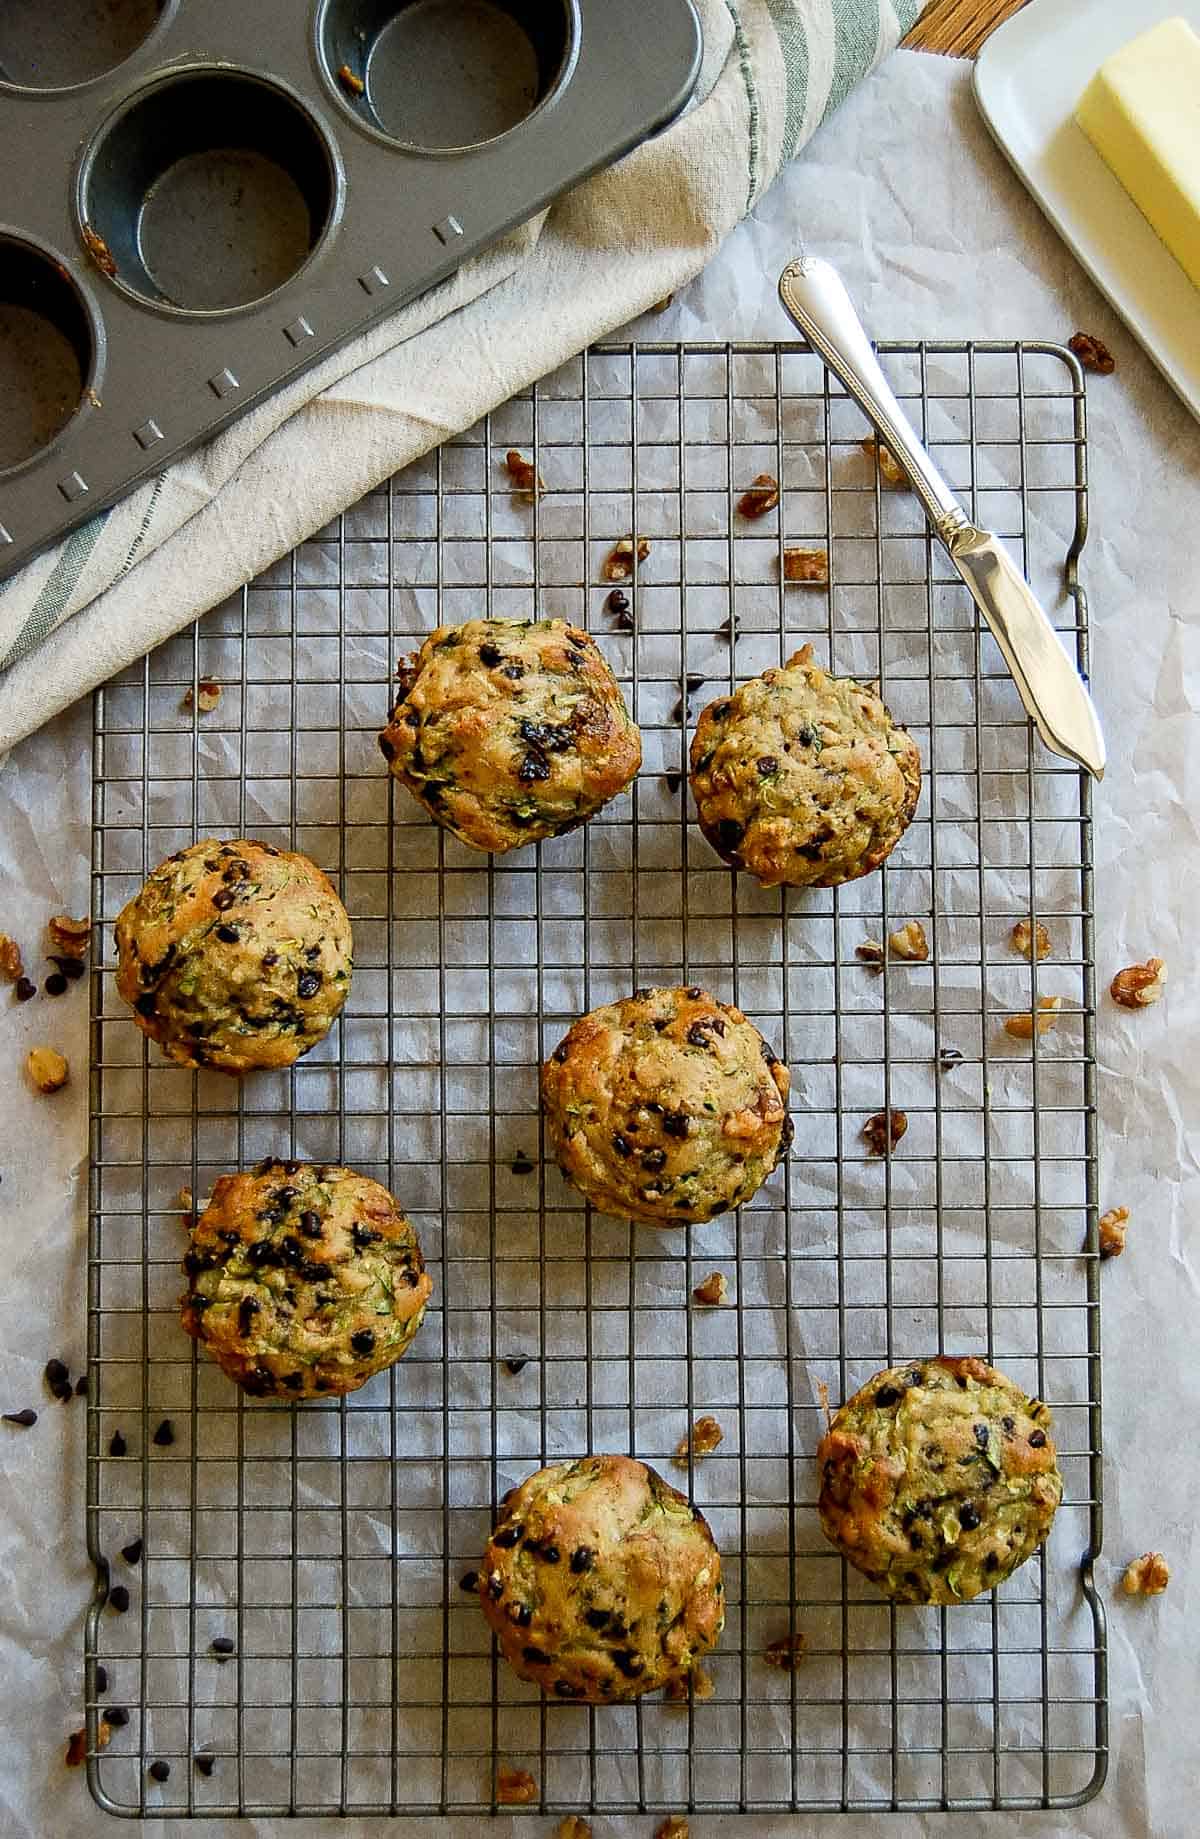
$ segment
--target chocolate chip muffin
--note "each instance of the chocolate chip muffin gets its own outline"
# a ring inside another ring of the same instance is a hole
[[[116,919],[117,988],[133,1009],[138,1026],[174,1060],[187,1067],[215,1068],[236,1076],[256,1068],[288,1066],[324,1039],[349,994],[353,967],[351,926],[345,910],[325,875],[308,858],[248,839],[223,842],[208,838],[167,858]]]
[[[921,786],[920,756],[914,740],[892,717],[876,691],[850,678],[835,678],[812,663],[811,646],[804,646],[783,668],[771,669],[742,686],[734,695],[715,700],[701,714],[691,748],[691,783],[703,835],[728,863],[757,877],[763,886],[835,886],[878,869],[899,841],[915,813]]]
[[[390,1193],[378,1183],[350,1169],[269,1160],[253,1170],[219,1178],[207,1207],[194,1224],[183,1268],[190,1284],[182,1300],[182,1325],[250,1396],[294,1400],[352,1392],[403,1356],[422,1321],[432,1288],[413,1228]]]
[[[794,1135],[786,1104],[790,1073],[743,1014],[697,987],[647,989],[579,1018],[542,1068],[542,1094],[551,1147],[564,1173],[598,1210],[625,1219],[666,1227],[706,1221],[748,1201],[784,1155]]]
[[[967,1601],[1001,1583],[1034,1553],[1047,1536],[1063,1492],[1046,1405],[1030,1399],[1007,1377],[977,1358],[939,1357],[880,1372],[841,1408],[816,1451],[821,1477],[819,1512],[824,1533],[846,1558],[898,1603],[947,1605]]]
[[[634,1699],[684,1675],[718,1641],[725,1619],[720,1557],[704,1516],[650,1467],[621,1455],[595,1455],[539,1470],[510,1494],[485,1551],[479,1584],[481,1603],[505,1657],[518,1674],[561,1699],[600,1703]]]
[[[641,739],[606,660],[587,633],[559,619],[516,621],[482,619],[434,631],[400,669],[401,694],[379,743],[391,770],[438,822],[471,847],[498,854],[566,832],[586,822],[635,777],[642,760]]]

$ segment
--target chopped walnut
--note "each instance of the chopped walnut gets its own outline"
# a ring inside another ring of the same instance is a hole
[[[1040,996],[1039,1001],[1039,1012],[1035,1017],[1031,1014],[1018,1014],[1007,1017],[1004,1023],[1005,1031],[1015,1039],[1032,1040],[1035,1030],[1040,1037],[1055,1026],[1062,1003],[1062,996]]]
[[[1153,1004],[1161,998],[1167,977],[1167,969],[1163,960],[1153,956],[1143,964],[1126,967],[1115,976],[1110,987],[1111,996],[1119,1005],[1133,1009]]]
[[[701,1665],[695,1664],[690,1672],[677,1675],[668,1680],[664,1695],[665,1703],[687,1703],[690,1697],[698,1702],[710,1700],[715,1692],[712,1678]]]
[[[525,1805],[534,1802],[538,1797],[537,1783],[528,1771],[502,1765],[497,1769],[495,1778],[496,1800],[502,1805]]]
[[[1031,962],[1035,952],[1038,961],[1045,959],[1052,952],[1052,944],[1049,933],[1042,923],[1023,919],[1015,922],[1010,934],[1010,942],[1013,950]]]
[[[855,955],[862,963],[878,973],[882,972],[886,961],[886,950],[880,942],[873,939],[866,939],[855,948]]]
[[[65,1057],[52,1048],[45,1046],[31,1048],[26,1059],[26,1067],[30,1078],[38,1090],[47,1094],[60,1090],[69,1082],[69,1063]]]
[[[10,982],[15,982],[24,975],[24,968],[20,949],[16,942],[6,935],[0,932],[0,976]]]
[[[601,567],[601,580],[606,583],[621,583],[629,581],[634,575],[637,565],[648,558],[652,547],[647,539],[639,537],[636,542],[636,557],[634,539],[626,537],[618,541]]]
[[[782,1671],[790,1673],[796,1670],[804,1655],[806,1644],[806,1637],[798,1631],[770,1643],[764,1653],[764,1658],[769,1665]]]
[[[199,680],[194,689],[189,688],[184,696],[182,707],[186,710],[196,709],[203,714],[209,713],[216,709],[221,699],[222,691],[220,684],[211,679],[204,678]]]
[[[714,1271],[699,1284],[693,1291],[694,1300],[701,1305],[710,1306],[719,1306],[727,1300],[728,1292],[728,1281],[722,1272]]]
[[[66,1767],[78,1767],[83,1765],[87,1758],[87,1733],[85,1727],[70,1734],[65,1759]],[[97,1752],[107,1748],[111,1739],[113,1727],[103,1715],[97,1725],[96,1748]]]
[[[673,1459],[676,1467],[687,1469],[689,1455],[696,1457],[710,1453],[720,1445],[724,1437],[724,1432],[718,1421],[709,1414],[696,1420],[689,1434],[680,1439],[675,1451]]]
[[[1126,1594],[1147,1596],[1162,1594],[1167,1589],[1169,1581],[1169,1568],[1163,1553],[1148,1552],[1130,1563],[1123,1574],[1122,1587]]]
[[[883,1156],[896,1147],[908,1128],[907,1113],[894,1109],[889,1111],[876,1113],[866,1120],[861,1133],[872,1155]]]
[[[1103,341],[1095,335],[1077,332],[1068,340],[1068,347],[1076,356],[1085,370],[1104,375],[1111,374],[1115,369],[1115,359]]]
[[[90,945],[92,925],[89,917],[76,919],[66,915],[56,915],[50,919],[47,925],[47,934],[56,954],[81,960],[86,957]]]
[[[506,453],[505,465],[519,496],[527,502],[532,502],[545,488],[543,479],[532,462],[524,457],[519,451],[512,449]]]
[[[655,1830],[654,1839],[690,1839],[690,1828],[687,1820],[681,1816],[671,1815],[665,1818]]]
[[[787,547],[783,553],[782,564],[783,580],[788,583],[827,585],[830,579],[828,551],[824,548]]]
[[[902,960],[923,962],[929,959],[929,946],[923,926],[919,921],[911,920],[889,936],[888,947],[891,953]]]
[[[356,74],[348,64],[343,63],[337,70],[337,79],[347,93],[356,98],[361,97],[365,92],[365,84],[362,78]]]
[[[1104,1259],[1121,1255],[1125,1248],[1127,1224],[1130,1216],[1128,1208],[1118,1207],[1103,1214],[1098,1221],[1098,1232],[1100,1256]]]
[[[737,507],[738,512],[742,517],[753,520],[760,519],[776,508],[780,501],[780,490],[778,482],[771,474],[765,472],[756,476],[750,489],[742,495]]]
[[[866,437],[860,444],[863,452],[874,461],[882,478],[892,485],[904,486],[908,484],[907,476],[887,447],[872,437]]]

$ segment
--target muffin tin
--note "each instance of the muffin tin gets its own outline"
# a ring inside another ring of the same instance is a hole
[[[324,0],[305,9],[263,0],[72,0],[8,0],[0,13],[0,117],[4,124],[5,197],[0,208],[0,578],[370,324],[452,274],[461,263],[572,185],[667,125],[687,103],[698,74],[702,36],[689,0]]]

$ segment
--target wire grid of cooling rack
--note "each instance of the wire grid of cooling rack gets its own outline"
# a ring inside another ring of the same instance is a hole
[[[93,995],[88,1542],[102,1580],[86,1626],[90,1783],[103,1807],[122,1814],[437,1812],[493,1809],[498,1764],[529,1770],[541,1811],[1031,1807],[1081,1802],[1100,1785],[1106,1750],[1104,1622],[1090,1572],[1101,1534],[1090,815],[1082,776],[1039,749],[1000,661],[907,493],[887,488],[859,446],[866,427],[805,346],[612,347],[589,353],[369,497],[237,596],[96,695],[94,913],[101,921]],[[497,1662],[476,1603],[464,1589],[502,1492],[545,1460],[605,1448],[636,1453],[693,1490],[725,1554],[729,1617],[706,1701],[590,1709],[542,1699]],[[354,1164],[391,1185],[417,1222],[437,1288],[409,1357],[348,1399],[294,1409],[242,1399],[178,1327],[183,1186],[202,1196],[218,1173],[272,1153]],[[822,1384],[836,1403],[883,1364],[938,1350],[983,1353],[1053,1405],[1067,1493],[1046,1552],[993,1594],[949,1612],[889,1607],[822,1539],[815,1512]],[[648,983],[702,982],[749,1013],[793,1069],[794,1154],[739,1216],[665,1234],[590,1215],[541,1152],[537,1064],[579,1011]],[[646,738],[641,778],[583,831],[494,862],[462,849],[387,779],[376,745],[396,658],[436,623],[533,607],[587,624],[614,663]],[[309,852],[339,883],[356,928],[355,989],[339,1028],[296,1069],[235,1083],[170,1067],[137,1033],[113,990],[111,920],[150,868],[180,844],[242,832]],[[836,669],[874,679],[920,741],[927,776],[917,819],[883,874],[832,892],[764,891],[720,864],[692,824],[684,767],[691,720],[704,701],[808,642]],[[1074,572],[1087,527],[1083,383],[1071,355],[1044,345],[908,344],[883,347],[887,369],[953,484],[1014,545],[1086,669],[1085,601]],[[612,542],[635,531],[651,540],[623,630],[596,582]],[[872,974],[854,948],[921,919],[932,956]],[[780,587],[781,547],[797,541],[829,548],[830,588]],[[724,1443],[680,1476],[670,1455],[701,1412],[722,1422]],[[756,524],[736,515],[739,492],[764,470],[783,481],[782,509]],[[870,1156],[860,1128],[881,1107],[904,1109],[909,1130],[890,1157]],[[1055,1028],[1020,1043],[1002,1025],[1049,993],[1064,998]],[[502,465],[509,445],[534,458],[547,486],[536,504],[516,497]],[[1011,951],[1010,927],[1028,916],[1048,927],[1053,955],[1032,965]],[[772,1671],[762,1650],[791,1631],[807,1642],[795,1673]],[[727,1273],[732,1303],[701,1310],[691,1290],[712,1269]],[[208,676],[224,686],[211,715],[180,704]],[[131,1714],[100,1753],[96,1718],[115,1703]],[[103,1600],[117,1580],[132,1591],[125,1615]]]

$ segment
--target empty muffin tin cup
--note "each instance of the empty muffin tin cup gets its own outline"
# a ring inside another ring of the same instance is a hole
[[[151,37],[167,14],[174,12],[176,0],[0,0],[0,83],[22,89],[49,90],[76,87],[101,77],[120,65]]]
[[[0,230],[0,473],[19,467],[48,447],[73,417],[87,389],[94,386],[98,339],[82,296],[52,255],[10,232]]]
[[[569,73],[579,37],[575,0],[326,0],[318,21],[319,53],[327,81],[359,123],[396,144],[423,153],[460,152],[491,143],[519,126],[549,100]]]
[[[100,128],[80,167],[76,205],[83,242],[92,263],[113,282],[148,303],[175,313],[213,313],[249,306],[266,298],[299,272],[328,233],[340,209],[342,184],[338,157],[310,111],[285,87],[246,71],[202,67],[165,76],[137,93]]]

